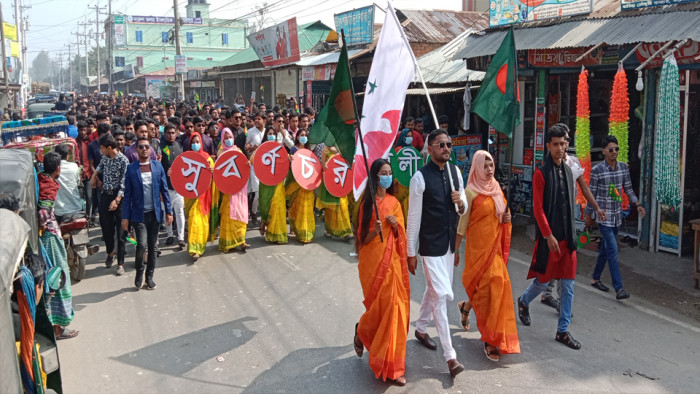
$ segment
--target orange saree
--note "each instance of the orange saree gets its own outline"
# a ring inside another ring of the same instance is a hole
[[[359,248],[359,275],[364,296],[365,313],[361,316],[357,331],[359,338],[369,353],[369,364],[377,378],[394,379],[405,375],[405,365],[406,345],[410,315],[410,294],[409,275],[406,262],[407,256],[406,239],[403,216],[400,203],[395,197],[388,195],[377,202],[379,213],[383,226],[383,244],[378,236]],[[386,215],[393,215],[399,224],[396,236],[385,219]],[[374,228],[376,217],[373,211],[370,223],[370,229]],[[358,239],[362,239],[362,234],[358,234]]]
[[[458,233],[466,235],[465,264],[462,280],[476,316],[478,328],[482,336],[482,341],[497,347],[501,353],[520,353],[520,348],[516,325],[512,290],[507,267],[507,263],[510,246],[512,223],[501,224],[495,214],[494,200],[489,196],[477,194],[468,188],[467,194],[474,196],[470,206],[470,212],[464,220],[469,222],[465,229],[464,223],[460,223]]]

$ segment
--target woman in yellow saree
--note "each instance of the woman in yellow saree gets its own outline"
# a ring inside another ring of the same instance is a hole
[[[348,196],[339,198],[334,196],[329,193],[324,184],[320,185],[316,207],[324,212],[325,235],[328,237],[335,237],[343,239],[349,239],[353,237],[353,233],[350,218],[350,213],[348,205]],[[338,153],[337,149],[333,147],[329,148],[325,147],[322,156],[322,161],[325,163]]]
[[[274,186],[267,186],[260,182],[259,191],[259,208],[261,216],[260,234],[265,236],[266,241],[285,245],[288,241],[286,217],[287,218],[284,182],[281,182]],[[272,127],[267,127],[265,134],[265,141],[276,141],[277,135]]]
[[[314,239],[316,225],[314,213],[314,191],[301,188],[294,178],[290,170],[290,172],[285,185],[286,193],[289,203],[289,216],[290,232],[296,236],[297,240],[303,243],[309,243]],[[308,149],[308,132],[302,128],[297,134],[295,141],[295,145],[290,152],[292,161],[297,150],[302,149]]]
[[[213,242],[215,238],[216,234],[215,230],[218,225],[219,194],[212,179],[212,185],[207,191],[195,199],[186,199],[186,206],[188,230],[188,251],[194,261],[197,261],[200,256],[205,252],[207,242]],[[201,154],[206,159],[209,164],[209,171],[213,171],[214,163],[213,159],[203,150],[201,142],[201,137],[199,133],[193,132],[190,138],[192,150]]]
[[[410,287],[408,274],[406,237],[401,206],[393,194],[391,167],[385,159],[377,159],[371,166],[367,187],[373,186],[376,191],[375,197],[379,213],[378,220],[368,193],[362,199],[357,241],[359,261],[358,267],[366,311],[361,317],[355,329],[354,346],[357,355],[361,358],[365,347],[369,353],[369,364],[376,378],[388,379],[401,386],[405,385],[405,366],[406,344],[410,314]],[[384,242],[379,237],[380,232]]]
[[[220,224],[218,249],[223,252],[226,253],[238,247],[243,251],[250,245],[246,243],[246,235],[248,219],[248,202],[247,187],[245,186],[235,194],[227,194],[221,193],[220,214]],[[225,128],[223,133],[221,146],[218,153],[218,158],[225,152],[229,150],[241,151],[234,143],[234,137],[230,129]]]
[[[512,290],[507,267],[511,235],[511,217],[499,184],[494,178],[494,162],[488,151],[480,150],[474,154],[466,190],[468,205],[468,211],[460,220],[457,232],[456,248],[458,249],[463,237],[466,237],[465,264],[462,281],[470,300],[458,303],[462,317],[462,323],[465,329],[469,329],[468,315],[470,308],[474,309],[486,356],[490,361],[498,361],[502,353],[521,353],[516,326]],[[455,265],[459,262],[456,254]]]

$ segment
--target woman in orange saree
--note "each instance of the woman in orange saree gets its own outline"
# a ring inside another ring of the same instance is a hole
[[[457,249],[462,239],[466,236],[465,265],[462,278],[469,300],[459,303],[463,326],[468,330],[469,326],[468,319],[469,310],[473,308],[476,315],[478,327],[481,334],[486,356],[490,361],[498,361],[502,353],[521,353],[516,326],[512,290],[507,267],[511,236],[511,218],[506,206],[506,202],[499,184],[494,178],[494,162],[488,151],[480,150],[474,154],[465,193],[468,201],[468,211],[460,220],[457,232]],[[455,265],[459,262],[456,254]]]
[[[376,199],[379,215],[377,219],[369,193],[364,194],[360,215],[357,241],[359,261],[358,267],[366,311],[361,317],[355,329],[354,347],[358,356],[362,357],[364,347],[369,351],[369,364],[376,378],[388,379],[400,386],[405,385],[405,365],[406,345],[410,315],[410,287],[406,260],[407,256],[406,239],[402,210],[399,201],[392,195],[393,183],[390,164],[386,160],[378,159],[371,166],[367,188],[372,187],[376,190]],[[383,243],[379,237],[380,232],[383,238]]]

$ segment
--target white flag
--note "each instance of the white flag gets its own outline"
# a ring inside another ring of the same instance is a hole
[[[399,125],[407,88],[414,78],[415,68],[415,57],[407,41],[404,37],[400,23],[390,2],[387,7],[385,20],[377,44],[366,87],[362,112],[361,129],[369,167],[378,158],[387,158],[388,153],[393,145]],[[354,197],[358,199],[366,186],[367,174],[359,138],[357,138],[353,169],[354,176],[353,183]]]

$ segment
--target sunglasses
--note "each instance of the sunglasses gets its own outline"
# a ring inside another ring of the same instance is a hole
[[[283,123],[284,121],[285,120],[280,120],[282,119],[275,121],[278,123]]]
[[[616,148],[611,148],[607,149],[609,153],[617,152],[621,149],[618,147],[614,147]]]
[[[198,124],[195,126],[200,127],[205,127],[205,124]]]
[[[232,118],[237,119],[242,119],[242,117],[240,116],[235,116]]]
[[[149,149],[150,147],[150,145],[146,144],[139,144],[138,147],[140,149]]]
[[[446,147],[451,150],[452,144],[451,142],[440,142],[438,143],[432,144],[435,146],[439,146],[440,149],[442,149]]]

